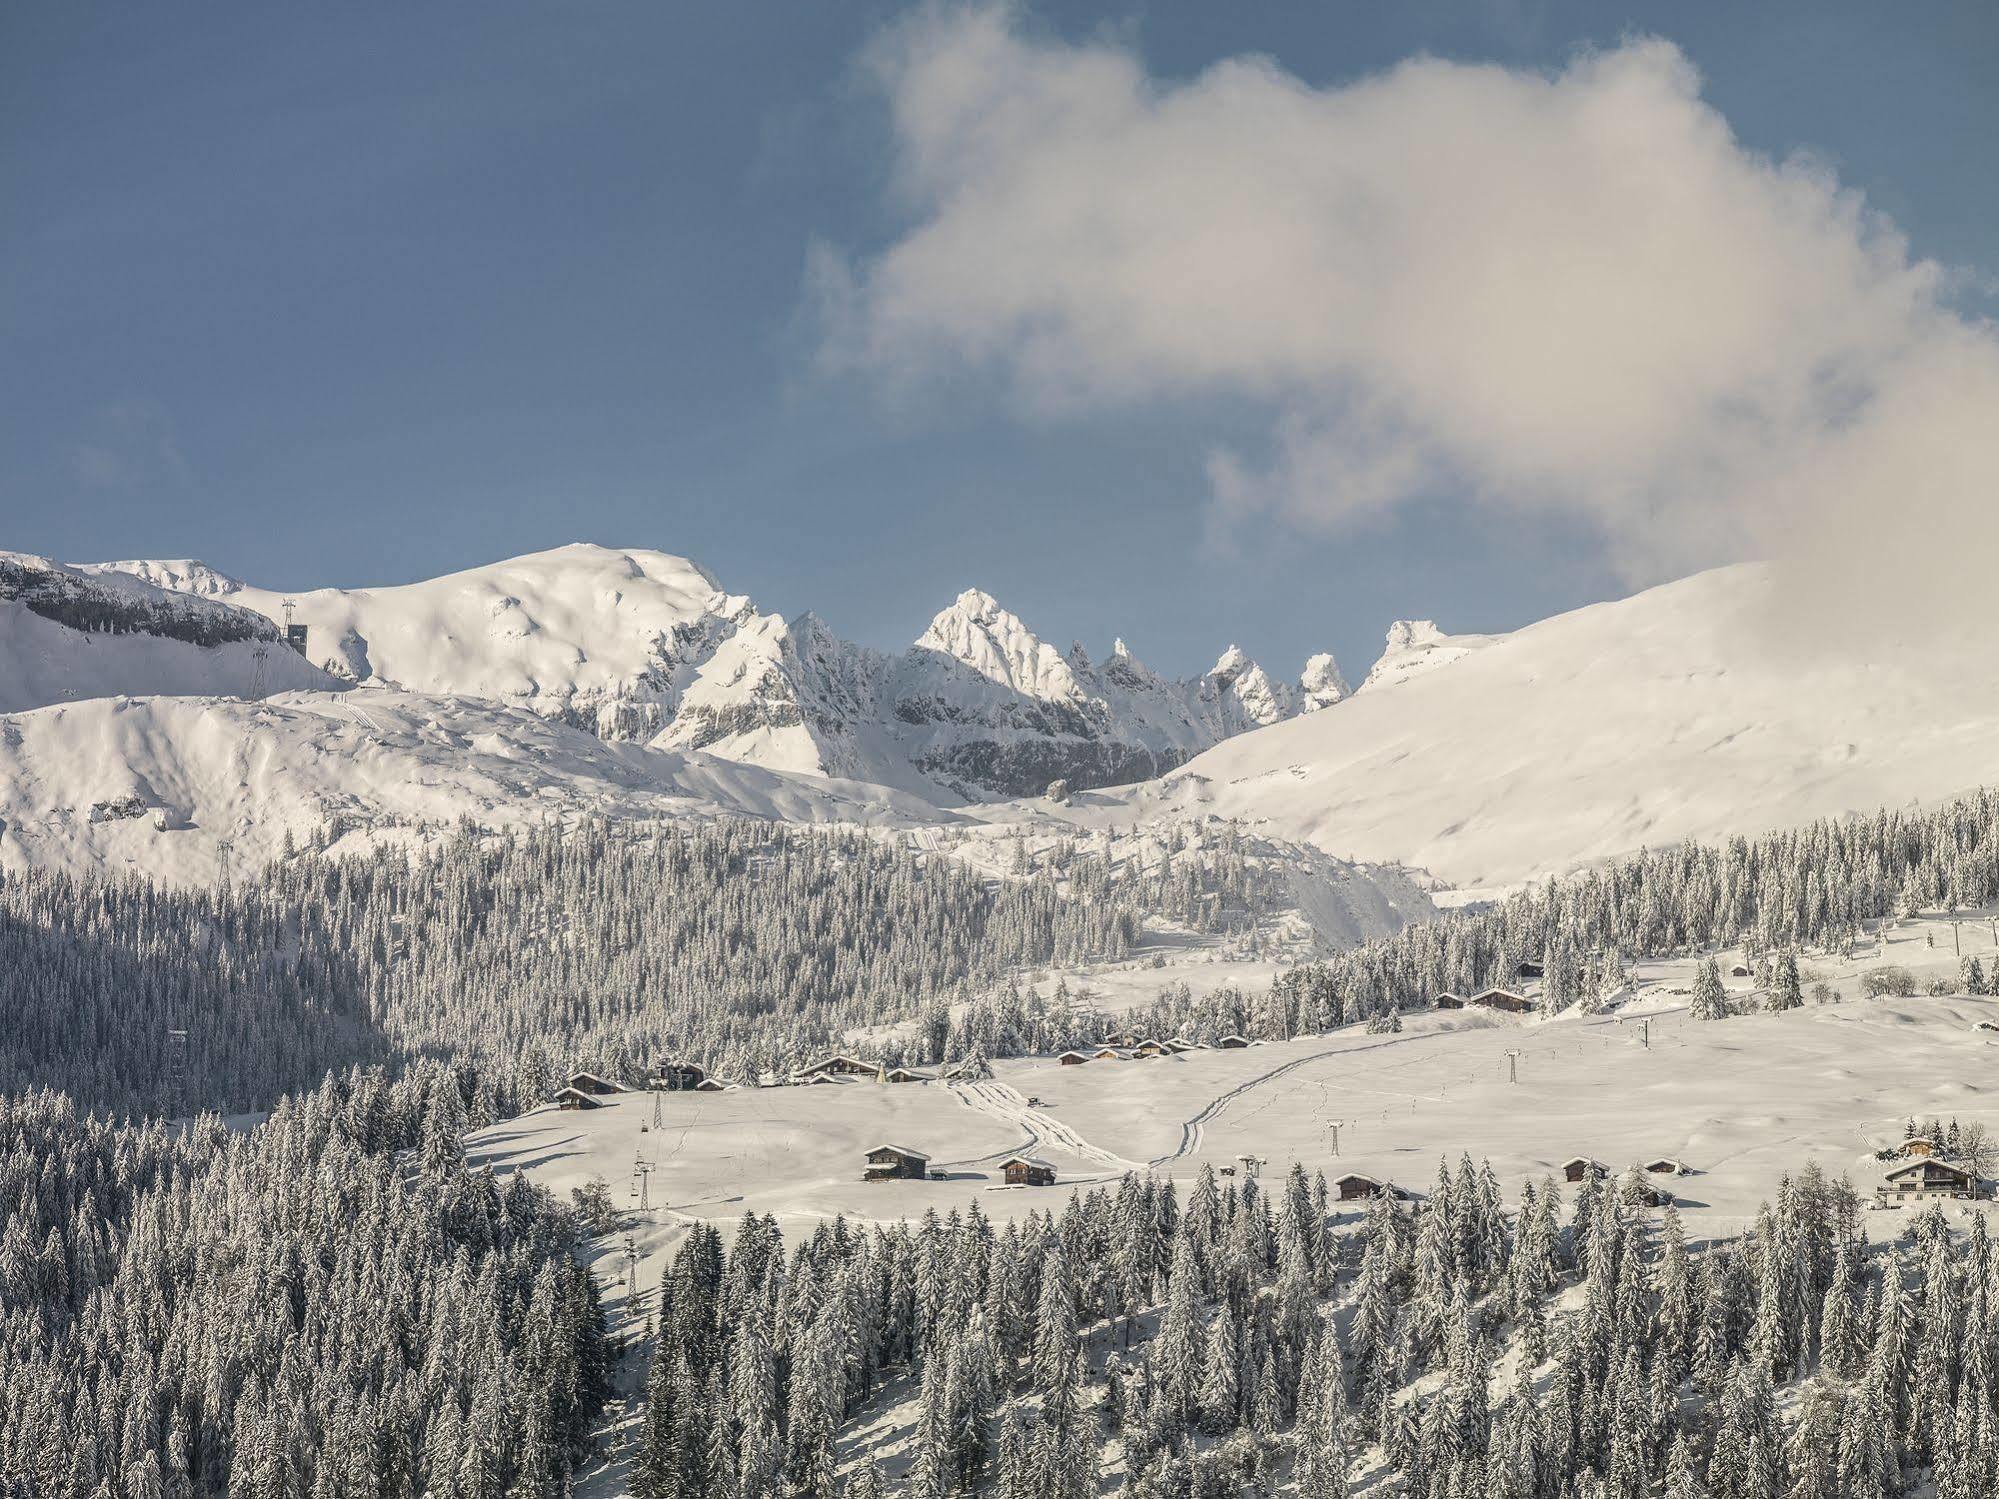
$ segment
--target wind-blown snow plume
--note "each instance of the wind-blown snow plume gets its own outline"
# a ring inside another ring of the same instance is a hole
[[[1344,86],[1314,88],[1261,57],[1232,58],[1186,81],[1157,79],[1119,42],[1066,43],[1028,34],[1011,8],[932,8],[884,35],[867,61],[890,107],[909,230],[881,251],[852,260],[822,246],[813,262],[831,366],[904,379],[960,362],[1002,373],[1030,411],[1056,415],[1095,405],[1247,395],[1272,411],[1271,452],[1210,454],[1214,505],[1315,527],[1350,523],[1442,486],[1492,506],[1557,511],[1591,524],[1638,581],[1745,555],[1794,554],[1876,583],[1884,534],[1941,533],[1951,546],[1926,549],[1922,597],[1947,598],[1936,568],[1974,568],[1999,533],[1989,503],[1999,472],[1999,338],[1949,308],[1946,276],[1818,161],[1759,156],[1736,140],[1681,51],[1658,38],[1579,55],[1554,74],[1420,58]]]

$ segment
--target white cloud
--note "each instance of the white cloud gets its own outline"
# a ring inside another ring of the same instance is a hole
[[[1649,38],[1576,58],[1555,74],[1419,59],[1346,86],[1314,89],[1262,57],[1230,59],[1185,82],[1153,79],[1128,46],[1036,38],[1006,8],[932,8],[883,37],[868,63],[890,106],[907,231],[876,254],[816,257],[830,364],[911,382],[965,367],[998,373],[1030,411],[1067,417],[1100,406],[1215,396],[1264,402],[1272,415],[1269,454],[1213,453],[1209,476],[1222,511],[1335,528],[1448,484],[1491,506],[1557,511],[1595,524],[1635,577],[1791,549],[1862,576],[1881,567],[1883,533],[1928,527],[1970,547],[1999,541],[1991,500],[1999,462],[1999,341],[1940,300],[1944,276],[1820,163],[1748,152],[1700,95],[1697,72],[1671,43]]]

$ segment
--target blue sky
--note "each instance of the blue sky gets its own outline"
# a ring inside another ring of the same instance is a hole
[[[1457,465],[1430,470],[1392,505],[1325,524],[1215,508],[1214,452],[1267,453],[1274,423],[1266,392],[1197,382],[1182,394],[1078,403],[1025,400],[1003,370],[903,381],[824,356],[824,318],[806,274],[816,244],[864,270],[929,212],[897,181],[897,127],[856,59],[905,13],[894,6],[493,5],[472,7],[8,6],[0,37],[0,545],[73,559],[190,554],[270,587],[397,582],[580,538],[687,553],[769,610],[815,610],[843,634],[884,647],[906,642],[962,586],[986,587],[1057,644],[1123,635],[1156,667],[1201,670],[1232,639],[1285,675],[1328,646],[1357,677],[1393,617],[1434,616],[1450,630],[1498,630],[1626,588],[1632,559],[1585,507],[1479,503]],[[1417,54],[1545,72],[1639,32],[1667,37],[1699,71],[1701,95],[1754,153],[1812,151],[1906,234],[1913,254],[1966,273],[1946,294],[1962,314],[1992,316],[1999,235],[1989,149],[1999,137],[1999,12],[1988,6],[1515,4],[1048,6],[1011,24],[1048,49],[1109,42],[1168,90],[1226,58],[1262,53],[1310,89],[1336,89]]]

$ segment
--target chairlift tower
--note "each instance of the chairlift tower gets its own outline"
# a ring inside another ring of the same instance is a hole
[[[231,870],[231,858],[233,850],[233,841],[228,838],[218,840],[217,846],[219,865],[219,877],[222,888],[226,890],[230,886]]]
[[[1509,1066],[1509,1084],[1518,1084],[1517,1067],[1518,1061],[1524,1054],[1519,1048],[1509,1048],[1505,1053]]]
[[[253,650],[253,671],[251,693],[253,699],[260,700],[265,696],[266,678],[266,667],[269,653],[266,645],[260,642]]]

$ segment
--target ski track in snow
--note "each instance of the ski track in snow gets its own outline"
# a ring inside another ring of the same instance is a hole
[[[1033,1153],[1049,1143],[1074,1155],[1120,1173],[1147,1170],[1148,1163],[1133,1161],[1090,1143],[1074,1129],[1048,1113],[1031,1106],[1024,1095],[1009,1085],[990,1081],[950,1085],[960,1101],[976,1111],[1014,1123],[1025,1132],[1022,1144],[979,1157],[945,1163],[939,1169],[990,1166],[1015,1155]]]
[[[1233,1104],[1251,1092],[1287,1074],[1315,1063],[1333,1058],[1348,1058],[1427,1038],[1423,1036],[1397,1036],[1391,1040],[1360,1047],[1333,1046],[1291,1061],[1244,1081],[1216,1097],[1192,1117],[1183,1122],[1181,1143],[1176,1150],[1154,1158],[1148,1165],[1156,1167],[1187,1158],[1201,1150],[1207,1125],[1217,1119]]]

